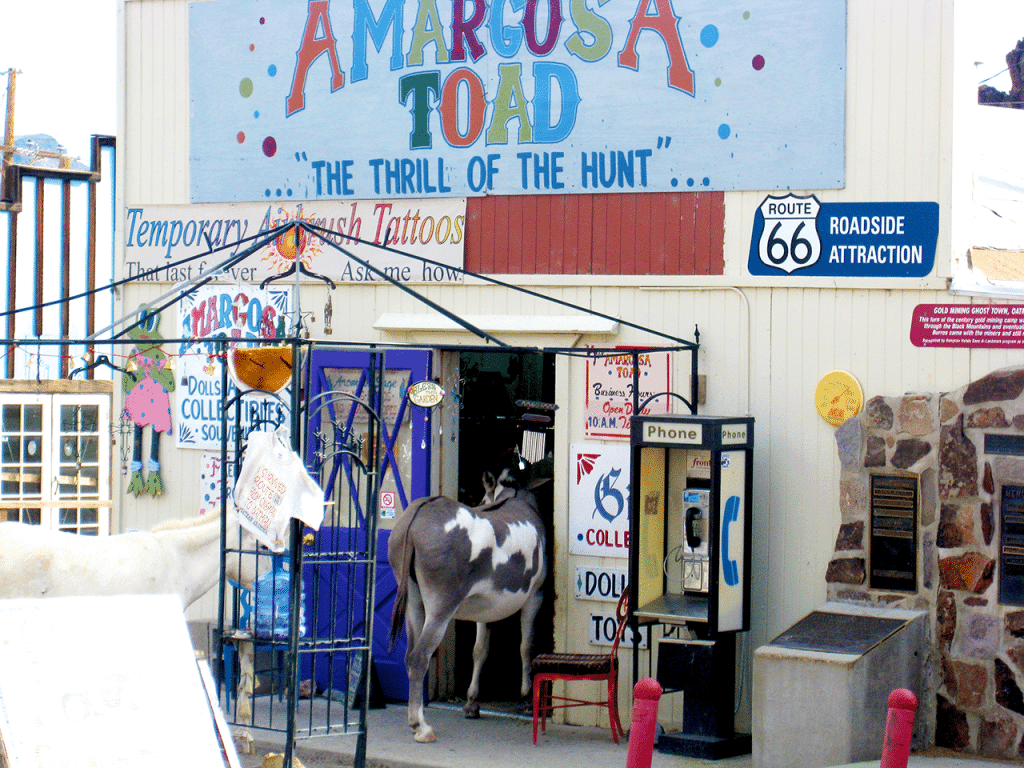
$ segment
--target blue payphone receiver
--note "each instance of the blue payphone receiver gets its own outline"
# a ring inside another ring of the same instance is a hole
[[[722,530],[722,570],[727,585],[736,586],[739,582],[738,564],[735,558],[730,557],[730,526],[739,520],[739,513],[740,497],[735,495],[728,498],[726,502]]]

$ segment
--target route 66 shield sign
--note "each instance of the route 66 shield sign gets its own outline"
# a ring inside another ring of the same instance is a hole
[[[811,266],[818,261],[821,253],[821,243],[816,226],[821,204],[814,195],[800,196],[789,194],[783,197],[768,196],[759,207],[764,221],[757,252],[761,262],[767,266],[783,270],[788,273]]]

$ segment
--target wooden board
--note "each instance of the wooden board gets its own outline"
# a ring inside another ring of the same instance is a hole
[[[0,738],[9,768],[146,766],[150,768],[179,767],[186,762],[192,768],[224,768],[226,755],[217,731],[178,597],[170,595],[0,600]]]

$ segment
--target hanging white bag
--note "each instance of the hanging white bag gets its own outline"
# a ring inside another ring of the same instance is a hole
[[[249,435],[242,465],[234,490],[234,501],[239,511],[241,525],[253,534],[258,541],[277,554],[287,549],[291,518],[297,519],[317,531],[324,518],[323,491],[307,471],[300,457],[289,445],[287,429],[282,427],[275,432],[255,431]]]

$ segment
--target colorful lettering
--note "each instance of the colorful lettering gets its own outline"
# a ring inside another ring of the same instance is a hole
[[[286,117],[304,109],[305,103],[304,89],[308,70],[315,60],[325,53],[328,55],[332,73],[330,89],[333,93],[344,86],[345,78],[340,68],[336,47],[336,41],[331,26],[328,12],[329,0],[310,0],[307,18],[300,47],[296,54],[296,65],[289,95],[286,100]],[[322,36],[317,36],[322,29]]]
[[[354,0],[353,41],[353,56],[351,75],[353,82],[364,80],[368,77],[366,38],[368,33],[378,53],[382,50],[388,28],[392,29],[392,51],[390,61],[390,69],[395,72],[402,67],[402,63],[404,0],[387,0],[379,19],[375,19],[367,0]]]
[[[694,76],[689,67],[678,29],[679,17],[675,16],[670,0],[640,0],[636,13],[630,22],[630,31],[625,45],[618,57],[618,65],[638,71],[639,59],[636,48],[641,31],[648,29],[660,35],[665,44],[669,56],[668,77],[668,86],[694,96]],[[656,13],[648,14],[652,1],[655,5]]]
[[[523,143],[532,141],[533,133],[527,110],[527,101],[523,89],[520,63],[498,65],[499,79],[498,92],[493,103],[494,111],[491,125],[487,132],[486,139],[488,144],[508,144],[507,122],[515,118],[519,119],[518,142]]]
[[[464,19],[465,7],[465,0],[453,0],[453,19],[451,61],[465,61],[466,53],[463,43],[464,39],[468,45],[471,58],[474,62],[487,52],[476,36],[476,30],[483,22],[487,8],[485,0],[472,0],[474,8],[473,15],[468,19]]]
[[[436,46],[435,64],[447,63],[449,59],[449,54],[444,41],[440,20],[435,0],[421,0],[417,17],[413,30],[413,37],[406,59],[408,66],[421,66],[423,62],[423,50],[430,42],[434,42]]]

